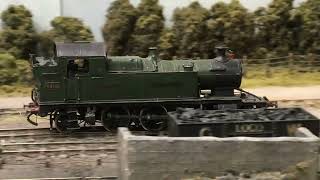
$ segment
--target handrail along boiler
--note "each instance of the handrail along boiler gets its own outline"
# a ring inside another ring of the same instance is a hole
[[[157,55],[156,48],[150,48],[149,56],[145,58],[134,56],[106,56],[104,43],[79,43],[55,43],[55,56],[49,60],[42,57],[31,57],[32,69],[36,83],[32,93],[33,103],[28,106],[32,108],[27,120],[35,124],[29,117],[36,115],[43,117],[49,115],[51,128],[55,122],[55,127],[60,131],[68,131],[79,128],[83,125],[94,125],[101,122],[107,130],[113,130],[120,126],[126,126],[130,128],[141,127],[147,130],[156,131],[166,128],[167,112],[174,110],[178,107],[187,107],[205,109],[246,109],[266,107],[276,105],[264,98],[258,97],[240,89],[242,74],[242,67],[241,60],[229,58],[227,54],[228,48],[223,46],[216,47],[217,57],[213,59],[161,60]]]

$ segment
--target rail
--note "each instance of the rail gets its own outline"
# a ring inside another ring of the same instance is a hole
[[[31,178],[25,179],[7,179],[10,180],[101,180],[99,179],[108,180],[115,180],[119,178],[116,176],[104,176],[102,177],[65,177],[49,178],[33,178],[29,179]]]

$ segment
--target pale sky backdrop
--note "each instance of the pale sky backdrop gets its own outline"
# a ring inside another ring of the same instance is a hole
[[[55,17],[60,15],[77,17],[83,20],[86,25],[90,26],[93,33],[96,41],[102,41],[102,35],[101,30],[105,21],[105,17],[106,11],[109,7],[110,3],[115,0],[0,0],[0,12],[7,8],[11,4],[22,4],[26,6],[32,12],[35,25],[38,31],[48,30],[50,27],[50,21]],[[209,8],[215,3],[219,1],[229,2],[232,0],[159,0],[160,4],[164,7],[164,14],[167,20],[167,24],[169,24],[172,16],[173,10],[177,7],[181,7],[189,5],[192,1],[199,1],[204,7]],[[256,8],[261,6],[265,7],[273,0],[239,0],[243,5],[251,11],[255,10]],[[130,0],[135,7],[141,0]],[[295,5],[296,5],[306,0],[295,0]]]

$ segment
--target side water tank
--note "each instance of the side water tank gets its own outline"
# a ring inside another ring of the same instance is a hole
[[[158,66],[160,72],[176,72],[193,71],[198,73],[200,89],[212,89],[210,90],[219,89],[224,89],[222,88],[231,89],[235,89],[241,86],[242,73],[242,69],[241,60],[237,59],[232,59],[224,61],[219,61],[219,59],[200,59],[198,60],[173,60],[171,61],[167,60],[163,60],[159,61]]]

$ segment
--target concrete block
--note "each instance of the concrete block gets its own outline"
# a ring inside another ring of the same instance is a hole
[[[120,128],[118,132],[119,146],[118,152],[120,168],[119,175],[120,179],[127,180],[137,180],[146,179],[150,180],[169,179],[179,179],[193,176],[196,174],[206,175],[210,177],[221,176],[228,170],[232,170],[240,172],[265,171],[282,171],[290,167],[298,168],[302,169],[306,177],[311,180],[316,179],[316,175],[318,164],[318,147],[319,139],[311,133],[306,128],[298,128],[295,134],[298,137],[281,137],[263,138],[241,137],[222,138],[212,137],[165,137],[143,136],[134,136],[125,128]],[[306,164],[307,161],[308,167],[300,164]]]

